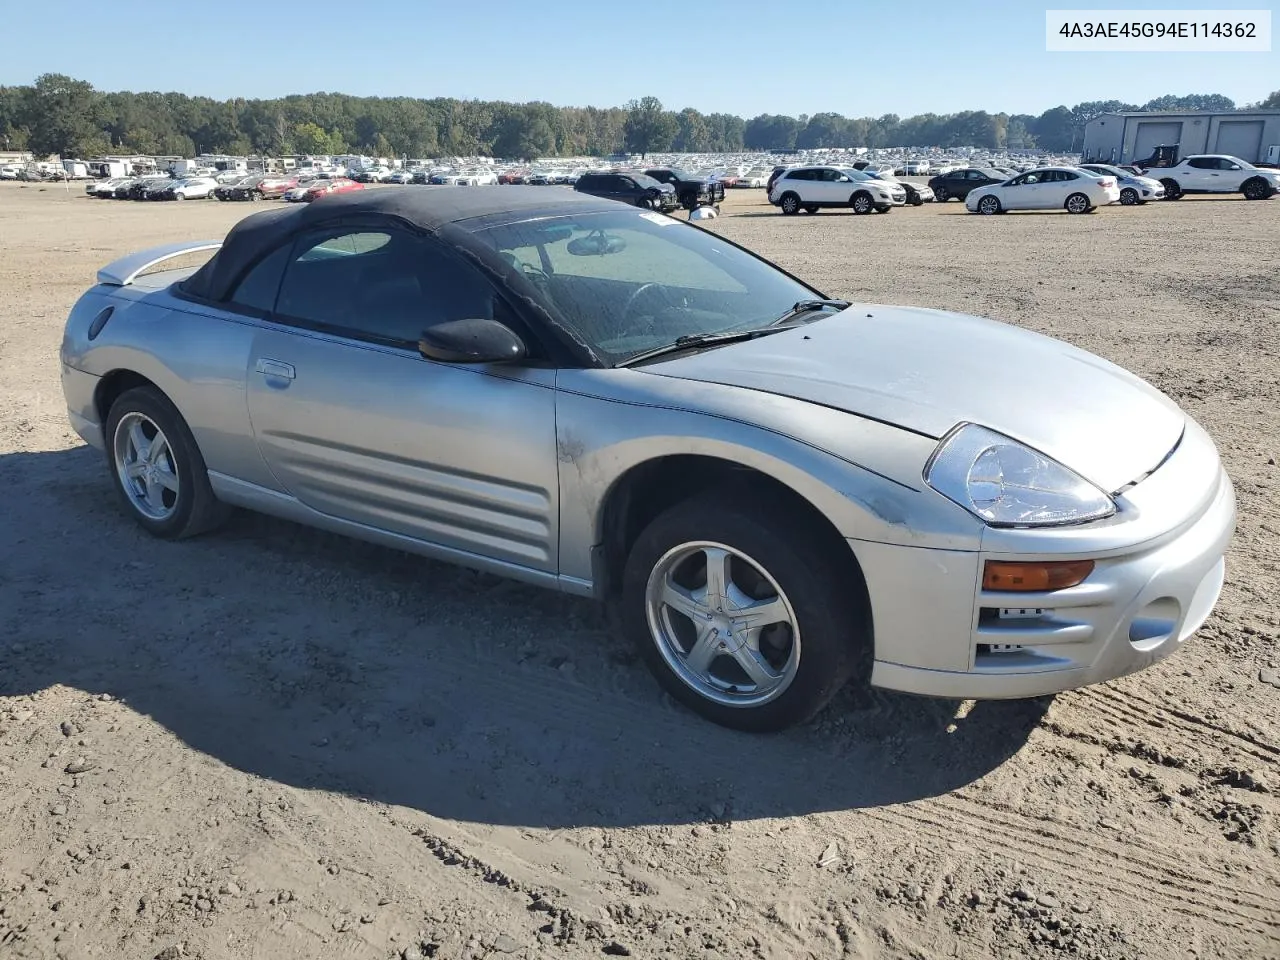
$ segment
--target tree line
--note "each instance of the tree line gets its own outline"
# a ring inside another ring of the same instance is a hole
[[[546,102],[518,103],[447,98],[357,97],[336,93],[313,93],[273,99],[215,99],[172,92],[102,92],[85,81],[58,74],[44,74],[29,85],[0,87],[0,143],[6,149],[75,157],[115,154],[195,156],[204,153],[276,155],[358,153],[389,157],[489,156],[529,159],[548,156],[603,156],[617,152],[728,152],[742,150],[782,151],[831,147],[975,147],[997,150],[1071,151],[1080,147],[1085,123],[1102,113],[1116,111],[1235,110],[1235,102],[1219,93],[1160,97],[1140,106],[1115,100],[1054,107],[1039,115],[978,112],[849,118],[833,112],[794,116],[764,114],[747,119],[724,113],[705,114],[691,107],[673,112],[652,96],[617,107],[558,107]],[[1280,90],[1258,105],[1280,107]]]

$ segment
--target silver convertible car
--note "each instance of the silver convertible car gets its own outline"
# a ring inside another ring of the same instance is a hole
[[[109,264],[70,312],[61,351],[63,385],[73,428],[106,454],[111,480],[135,520],[158,538],[182,538],[212,529],[237,506],[603,601],[669,693],[715,722],[751,730],[775,730],[811,717],[847,681],[949,698],[1017,698],[1047,694],[1132,673],[1175,651],[1205,619],[1219,596],[1235,515],[1234,491],[1207,433],[1162,393],[1120,368],[1069,345],[998,322],[938,311],[836,301],[752,253],[695,225],[591,196],[512,186],[501,190],[373,191],[250,215],[219,241],[160,246]],[[165,260],[204,249],[217,251],[196,270],[162,270]]]

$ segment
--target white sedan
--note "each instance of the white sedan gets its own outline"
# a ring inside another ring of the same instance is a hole
[[[991,215],[1013,210],[1041,210],[1064,209],[1073,214],[1089,213],[1101,206],[1119,201],[1120,191],[1115,177],[1099,177],[1071,167],[1049,167],[1030,170],[997,184],[993,184],[972,190],[965,199],[968,212]]]
[[[185,179],[173,187],[173,194],[175,199],[183,200],[188,199],[206,199],[212,196],[219,183],[215,178],[210,176],[203,176]]]

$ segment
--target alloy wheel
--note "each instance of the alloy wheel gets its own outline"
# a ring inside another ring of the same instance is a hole
[[[135,411],[124,415],[117,425],[113,441],[113,459],[121,484],[132,506],[146,518],[158,521],[168,520],[176,509],[180,488],[178,470],[171,445],[156,423],[144,414]]]
[[[668,668],[686,685],[711,702],[736,707],[755,707],[781,696],[794,680],[800,664],[801,644],[796,614],[784,592],[763,566],[740,551],[718,542],[690,542],[674,547],[659,559],[648,578],[645,607],[650,634]]]

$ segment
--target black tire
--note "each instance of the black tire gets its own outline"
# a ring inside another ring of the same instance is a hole
[[[919,194],[913,194],[911,200],[909,201],[912,206],[918,207],[923,205],[924,201]]]
[[[655,210],[658,204],[656,200],[653,196],[646,195],[640,199],[637,205],[646,210]]]
[[[1253,177],[1242,184],[1241,191],[1244,197],[1249,200],[1264,200],[1269,198],[1275,190],[1262,177]]]
[[[950,195],[945,185],[940,185],[934,189],[935,198],[936,202],[945,203],[950,199]]]
[[[805,212],[812,215],[818,213],[820,209],[820,207],[816,205],[809,205],[804,207]]]
[[[1087,195],[1080,193],[1073,193],[1067,197],[1064,203],[1064,207],[1070,214],[1082,214],[1091,212],[1094,208]]]
[[[1137,205],[1141,202],[1139,193],[1134,187],[1125,188],[1121,191],[1119,201],[1121,205]]]
[[[893,208],[886,206],[879,206],[874,210],[878,214],[887,214]]]
[[[800,197],[796,193],[789,191],[781,196],[779,203],[779,207],[784,215],[793,215],[798,214],[801,208],[801,202]]]
[[[870,195],[864,191],[859,191],[851,196],[849,202],[850,207],[856,215],[866,215],[871,213],[874,208],[874,203]]]
[[[1180,185],[1175,179],[1169,178],[1165,178],[1160,181],[1165,188],[1166,192],[1166,199],[1173,200],[1181,199],[1183,195]]]
[[[205,462],[187,424],[168,398],[155,387],[143,386],[124,391],[112,404],[104,430],[109,471],[114,487],[134,520],[149,533],[161,539],[176,540],[195,536],[213,529],[225,522],[232,512],[232,508],[218,500],[211,489]],[[171,515],[162,520],[152,519],[141,513],[124,487],[116,467],[114,452],[117,429],[122,419],[132,413],[139,413],[152,421],[165,435],[179,483],[179,488]]]
[[[976,212],[983,215],[991,215],[998,214],[1003,212],[1002,206],[998,198],[993,195],[988,195],[980,198]]]
[[[753,732],[774,732],[811,719],[856,673],[868,673],[871,650],[860,590],[850,590],[841,572],[846,565],[831,562],[829,541],[802,515],[791,516],[789,510],[768,512],[753,498],[720,494],[700,496],[678,504],[655,518],[638,537],[626,561],[616,616],[660,684],[672,697],[705,718],[723,726]],[[667,663],[649,627],[645,604],[649,577],[663,556],[674,548],[693,541],[707,541],[733,548],[756,560],[777,583],[795,611],[802,649],[794,679],[778,697],[757,706],[737,706],[711,701],[681,679]]]

